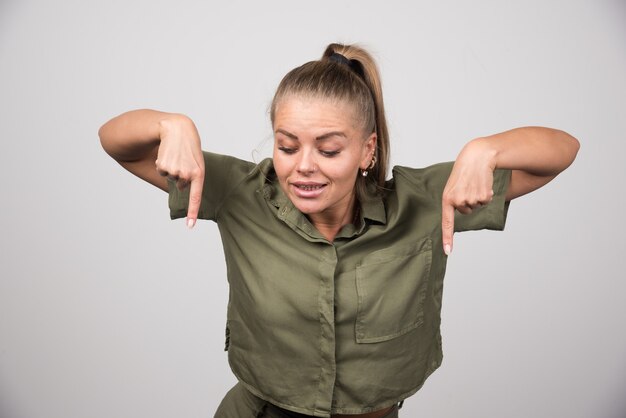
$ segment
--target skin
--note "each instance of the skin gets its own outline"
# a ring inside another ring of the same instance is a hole
[[[355,200],[354,183],[359,168],[364,169],[369,165],[376,140],[375,135],[363,133],[354,112],[348,104],[294,97],[279,104],[275,118],[275,164],[281,187],[299,209],[310,217],[312,222],[328,240],[332,240],[341,227],[352,220]],[[454,211],[467,214],[492,200],[493,170],[497,168],[512,169],[512,175],[506,198],[510,200],[531,192],[548,183],[572,163],[579,149],[578,141],[563,131],[539,127],[525,127],[475,139],[466,144],[457,157],[443,193],[442,206],[442,230],[444,251],[449,255],[453,247]],[[167,177],[174,179],[179,188],[191,187],[187,225],[192,228],[197,219],[204,179],[204,165],[198,132],[192,120],[183,115],[149,110],[135,110],[119,115],[106,123],[98,130],[102,145],[106,152],[133,174],[163,190],[168,191]],[[299,196],[289,183],[303,180],[326,185],[318,197]],[[340,149],[340,153],[332,157],[324,154],[327,148],[333,151]],[[317,139],[331,132],[341,132],[321,140]],[[284,152],[285,148],[296,148],[294,153]]]
[[[371,163],[376,145],[376,134],[365,132],[361,122],[355,116],[351,105],[341,102],[337,103],[326,100],[293,97],[285,99],[278,104],[275,114],[274,125],[275,136],[273,157],[275,170],[282,190],[299,210],[306,215],[325,238],[332,241],[342,226],[352,222],[355,208],[355,180],[361,170],[365,170]]]

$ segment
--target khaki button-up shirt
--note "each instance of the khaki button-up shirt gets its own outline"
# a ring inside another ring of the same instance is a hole
[[[205,152],[206,177],[199,217],[217,222],[223,243],[230,291],[227,319],[227,347],[230,366],[237,377],[253,394],[286,409],[323,418],[335,413],[350,414],[363,413],[387,407],[415,393],[442,361],[441,337],[439,330],[443,280],[447,258],[442,250],[441,223],[441,196],[453,163],[444,163],[421,169],[395,167],[385,193],[361,203],[359,223],[344,226],[332,243],[325,239],[283,193],[275,178],[271,158],[258,164]],[[494,197],[491,203],[471,215],[457,216],[455,230],[503,229],[508,207],[505,197],[511,170],[497,170],[494,174]],[[171,183],[169,201],[172,219],[186,216],[189,191],[179,191]]]

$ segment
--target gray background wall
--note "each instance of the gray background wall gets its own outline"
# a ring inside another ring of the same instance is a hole
[[[206,149],[257,160],[270,153],[272,137],[266,110],[278,81],[289,69],[320,56],[327,42],[361,42],[377,56],[382,72],[392,136],[393,163],[418,167],[454,158],[462,145],[471,138],[523,125],[545,125],[564,129],[582,140],[579,158],[569,170],[542,190],[512,203],[506,231],[458,234],[447,277],[443,312],[444,364],[404,406],[404,417],[566,417],[623,418],[626,414],[626,294],[624,245],[626,93],[626,4],[622,1],[597,0],[432,2],[328,1],[211,2],[201,1],[68,1],[0,0],[0,169],[2,173],[0,208],[0,418],[209,417],[233,381],[222,349],[227,291],[223,259],[216,226],[205,221],[192,231],[168,218],[166,195],[124,172],[100,148],[96,130],[106,119],[132,108],[149,107],[186,113],[196,120]]]

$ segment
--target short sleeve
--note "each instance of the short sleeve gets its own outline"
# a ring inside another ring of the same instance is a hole
[[[494,196],[491,202],[480,209],[474,210],[471,214],[465,215],[455,211],[455,232],[486,229],[495,230],[504,230],[509,204],[506,200],[506,194],[511,176],[511,170],[505,169],[496,169],[494,173],[493,186]],[[413,169],[405,167],[394,167],[394,175],[399,175],[410,182],[413,193],[432,202],[440,217],[443,191],[455,162],[444,162],[420,169]]]
[[[483,207],[472,212],[472,214],[464,215],[458,212],[455,213],[455,232],[486,229],[493,230],[503,230],[505,226],[509,206],[510,202],[506,201],[506,195],[511,176],[511,170],[503,169],[496,169],[494,172],[494,179],[493,186],[494,196],[491,202]]]
[[[254,168],[256,164],[229,156],[206,152],[203,152],[205,167],[205,176],[203,187],[201,203],[198,218],[216,221],[221,208],[228,197]],[[169,196],[168,200],[171,219],[184,218],[187,214],[189,195],[189,188],[180,191],[172,180],[168,180]]]

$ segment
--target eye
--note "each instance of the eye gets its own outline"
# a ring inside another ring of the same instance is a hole
[[[320,153],[326,157],[333,157],[339,154],[340,151],[330,151],[320,150]]]
[[[291,148],[283,146],[279,146],[278,149],[282,152],[286,154],[293,154],[297,151],[296,150],[295,148]]]

